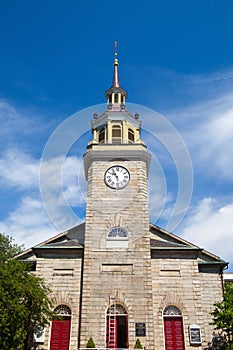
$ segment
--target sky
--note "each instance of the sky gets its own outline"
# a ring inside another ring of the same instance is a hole
[[[121,1],[115,2],[70,0],[62,1],[0,0],[0,196],[1,200],[0,231],[13,237],[17,243],[30,247],[85,220],[86,186],[82,157],[85,152],[87,141],[91,139],[90,127],[94,111],[101,113],[106,107],[104,92],[111,86],[113,70],[113,43],[117,42],[121,86],[128,91],[127,109],[133,113],[139,112],[142,123],[142,135],[152,156],[151,166],[149,175],[150,217],[151,222],[174,233],[230,262],[229,272],[233,270],[233,235],[232,231],[233,205],[233,25],[232,17],[233,5],[232,0],[169,0]]]

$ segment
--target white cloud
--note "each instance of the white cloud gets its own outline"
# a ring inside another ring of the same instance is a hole
[[[0,99],[0,120],[1,124],[0,133],[1,141],[3,141],[8,145],[13,142],[15,144],[19,142],[23,136],[24,142],[29,141],[31,144],[32,142],[31,135],[37,136],[39,130],[42,134],[42,130],[47,131],[49,126],[48,120],[46,123],[42,122],[42,115],[35,111],[29,108],[27,109],[22,109],[12,105],[10,102]],[[3,142],[0,146],[4,147]],[[31,138],[28,140],[27,137]]]
[[[83,159],[74,156],[70,156],[65,159],[62,170],[62,174],[63,186],[64,195],[68,203],[73,206],[77,206],[84,205],[86,200],[87,184],[84,175]]]
[[[10,137],[8,136],[14,132],[14,127],[17,123],[17,119],[21,118],[20,117],[15,108],[6,101],[2,100],[0,100],[0,116],[1,124],[0,135],[6,139]],[[24,129],[25,128],[22,128],[22,132]]]
[[[81,160],[76,157],[66,157],[61,156],[47,160],[43,160],[40,169],[40,190],[44,206],[53,224],[61,231],[76,225],[80,222],[80,216],[82,219],[85,203],[85,189],[78,184],[82,182],[83,174],[80,170],[81,164]],[[76,213],[75,210],[72,206],[76,207],[80,207]]]
[[[205,151],[201,153],[201,158],[204,163],[208,162],[208,165],[211,165],[210,169],[211,171],[211,167],[215,168],[217,173],[221,171],[221,175],[231,180],[233,173],[233,132],[233,104],[228,110],[216,113],[212,120],[207,124],[203,125],[202,129],[202,133],[203,137],[201,142],[200,147],[204,147]],[[233,96],[231,96],[232,102],[233,100]]]
[[[193,211],[193,215],[188,218],[184,221],[184,225],[183,234],[186,239],[199,246],[204,248],[226,260],[233,262],[233,236],[232,227],[233,207],[233,203],[231,204],[223,205],[213,198],[203,198]]]
[[[10,149],[5,152],[0,160],[0,180],[2,184],[8,187],[17,187],[23,190],[30,189],[38,187],[38,177],[39,161],[33,158],[29,155],[20,151],[16,149]]]
[[[18,208],[7,217],[4,221],[0,222],[0,232],[2,232],[12,236],[19,245],[24,244],[27,248],[46,239],[56,233],[56,229],[50,222],[45,211],[41,202],[39,199],[27,196],[23,198]]]
[[[15,196],[18,206],[4,218],[0,223],[0,231],[14,236],[19,244],[25,243],[27,247],[45,239],[57,230],[62,231],[69,228],[83,221],[73,211],[72,207],[85,206],[85,189],[82,169],[81,165],[82,161],[76,157],[67,157],[62,165],[57,157],[46,162],[44,178],[45,182],[44,184],[47,190],[45,203],[42,203],[39,190],[39,168],[40,162],[31,156],[16,149],[11,149],[6,152],[0,162],[1,186],[7,190],[11,191],[11,196]],[[7,205],[7,197],[5,201],[2,205]],[[20,189],[20,192],[14,189]]]
[[[233,94],[228,92],[224,94],[222,91],[218,91],[219,94],[213,98],[194,104],[184,109],[171,112],[169,116],[173,119],[173,123],[178,125],[181,133],[186,143],[191,154],[195,169],[204,173],[207,178],[213,176],[218,177],[220,176],[226,180],[231,179],[233,174],[233,151]],[[182,126],[180,123],[182,119]]]

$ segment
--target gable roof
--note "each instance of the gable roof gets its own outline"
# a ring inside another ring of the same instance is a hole
[[[217,256],[182,238],[151,223],[149,229],[150,233],[151,251],[155,254],[161,256],[167,253],[170,256],[176,254],[186,254],[186,256],[193,256],[197,258],[199,264],[218,264],[225,267],[229,264]],[[70,251],[79,250],[83,250],[85,238],[85,221],[79,225],[58,234],[45,241],[38,244],[31,248],[26,250],[17,256],[21,260],[35,260],[37,255],[40,255],[42,251],[56,251],[57,253],[62,250]]]
[[[153,224],[150,224],[151,242],[151,250],[154,250],[162,252],[169,251],[170,253],[173,252],[189,251],[196,252],[197,259],[199,264],[218,264],[224,267],[228,266],[228,263],[219,257],[192,243],[184,239]]]
[[[85,222],[84,222],[79,225],[58,234],[26,250],[18,255],[17,256],[18,259],[23,260],[34,260],[36,257],[36,253],[39,251],[46,249],[46,250],[51,249],[83,249],[84,245],[85,227]]]

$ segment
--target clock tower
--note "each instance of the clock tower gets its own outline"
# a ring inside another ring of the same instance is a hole
[[[127,92],[120,85],[118,69],[118,60],[115,56],[112,86],[106,91],[107,109],[100,115],[94,114],[92,125],[93,138],[88,144],[84,159],[85,172],[88,185],[86,208],[85,239],[85,248],[84,252],[80,330],[80,347],[85,347],[87,340],[92,336],[99,347],[118,348],[133,348],[137,337],[149,349],[154,349],[151,264],[148,203],[147,179],[150,161],[150,155],[140,135],[141,127],[141,122],[137,113],[133,115],[126,109]]]

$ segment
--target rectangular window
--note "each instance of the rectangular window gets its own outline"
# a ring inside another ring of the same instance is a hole
[[[118,94],[115,93],[114,96],[114,103],[118,103],[119,101]]]
[[[55,276],[73,276],[73,269],[54,269],[53,274]]]
[[[121,127],[120,125],[114,125],[112,128],[112,143],[121,143],[122,136],[122,132]]]

